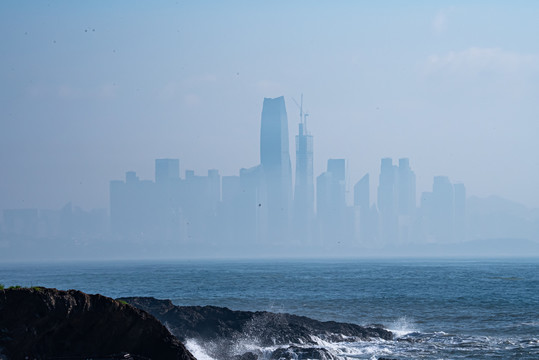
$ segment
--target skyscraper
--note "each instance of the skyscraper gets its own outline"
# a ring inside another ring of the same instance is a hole
[[[314,193],[313,170],[313,137],[307,132],[306,123],[302,120],[299,126],[299,131],[296,137],[296,169],[294,199],[294,235],[298,240],[305,241],[311,238],[311,232],[312,222],[314,215]]]
[[[161,183],[179,180],[179,159],[155,159],[155,183]]]
[[[350,225],[350,219],[347,209],[345,195],[346,184],[345,181],[345,174],[346,164],[345,159],[329,159],[327,163],[327,171],[317,177],[317,214],[319,234],[322,242],[333,241],[341,241],[348,238],[351,233]]]
[[[408,158],[399,158],[398,175],[398,199],[399,215],[413,215],[415,210],[416,204],[415,198],[416,196],[416,179],[415,174],[410,167]]]
[[[415,174],[410,167],[408,157],[399,159],[398,171],[396,180],[397,184],[398,208],[398,235],[399,241],[405,243],[412,240],[412,236],[414,224],[414,219],[416,211],[416,179]]]
[[[368,209],[370,206],[370,194],[369,175],[367,172],[354,186],[354,205],[357,206]]]
[[[273,98],[264,98],[261,120],[260,147],[260,156],[263,174],[265,182],[267,199],[267,224],[269,240],[274,241],[284,240],[287,234],[289,222],[289,212],[292,196],[292,189],[291,166],[289,151],[288,124],[284,97]]]
[[[372,241],[374,236],[374,227],[378,225],[373,220],[372,212],[370,206],[370,186],[369,175],[367,172],[354,186],[354,206],[359,213],[357,218],[356,216],[356,225],[358,229],[356,229],[356,234],[362,242]]]
[[[381,169],[379,178],[379,182],[377,198],[377,202],[380,215],[380,220],[381,226],[380,233],[382,242],[386,243],[386,244],[395,242],[398,237],[398,225],[396,183],[397,166],[393,166],[392,158],[383,158],[381,161]]]

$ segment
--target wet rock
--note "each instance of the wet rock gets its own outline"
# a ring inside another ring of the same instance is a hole
[[[271,355],[270,359],[275,360],[300,360],[304,359],[315,360],[337,360],[337,358],[330,353],[325,349],[321,348],[304,348],[295,346],[291,346],[287,348],[280,348],[274,351]]]
[[[301,316],[281,313],[238,311],[233,311],[227,308],[208,306],[176,306],[169,300],[160,300],[148,297],[121,298],[132,305],[148,312],[165,324],[180,340],[184,341],[189,338],[198,339],[202,341],[225,339],[252,339],[262,346],[298,344],[317,344],[313,337],[317,337],[330,341],[342,341],[365,340],[376,338],[388,340],[394,338],[391,332],[380,327],[364,327],[354,324],[334,322],[333,321],[323,322]]]
[[[0,290],[0,359],[49,359],[53,358],[74,359],[100,358],[115,359],[153,359],[196,360],[180,342],[156,319],[146,312],[115,300],[99,295],[90,295],[76,290],[62,291],[50,288],[27,288]]]
[[[234,360],[258,360],[258,356],[252,352],[247,352],[241,355],[238,355],[234,357]]]

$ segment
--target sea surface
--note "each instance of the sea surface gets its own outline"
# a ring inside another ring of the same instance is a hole
[[[207,261],[72,262],[29,264],[0,264],[0,283],[5,285],[42,286],[64,289],[77,289],[90,293],[98,293],[115,298],[125,296],[150,296],[162,299],[171,299],[176,305],[207,305],[224,306],[236,310],[261,310],[292,313],[317,319],[356,323],[361,325],[380,324],[397,334],[395,341],[376,340],[361,342],[320,344],[342,359],[375,359],[382,357],[401,359],[539,359],[539,259],[447,260],[428,260],[296,260]],[[188,342],[188,346],[199,360],[212,359],[205,353],[203,344]]]

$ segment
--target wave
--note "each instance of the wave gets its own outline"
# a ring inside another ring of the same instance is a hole
[[[383,358],[388,359],[401,359],[416,358],[429,359],[452,358],[468,358],[472,356],[476,359],[505,358],[534,359],[539,358],[539,338],[535,337],[524,338],[512,337],[496,337],[473,335],[461,335],[451,334],[441,331],[430,333],[416,332],[413,326],[409,328],[404,327],[402,333],[408,331],[406,335],[400,336],[392,340],[374,339],[362,341],[335,342],[313,336],[313,344],[290,344],[270,346],[262,346],[254,339],[240,339],[230,348],[227,357],[240,360],[255,359],[261,360],[292,359],[345,360],[356,359],[364,359],[375,360]],[[207,342],[201,343],[193,339],[188,339],[185,345],[198,360],[223,360],[216,351],[220,344]],[[396,322],[400,324],[406,324],[400,321]],[[250,358],[247,354],[252,354]]]
[[[530,336],[528,332],[520,336],[487,336],[479,334],[466,334],[464,330],[458,333],[452,333],[439,329],[435,331],[426,331],[420,328],[413,318],[406,316],[399,317],[387,326],[376,325],[362,326],[349,323],[323,322],[305,317],[283,313],[238,311],[212,306],[177,306],[168,300],[147,298],[123,298],[128,302],[149,312],[165,323],[171,332],[176,335],[199,360],[280,360],[305,359],[328,360],[363,359],[375,360],[382,359],[408,359],[412,358],[431,359],[449,358],[454,359],[472,357],[476,359],[505,358],[539,359],[539,342],[536,335]]]

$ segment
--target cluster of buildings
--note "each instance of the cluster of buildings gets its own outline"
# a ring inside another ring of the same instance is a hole
[[[353,187],[353,204],[347,201],[347,167],[346,159],[328,159],[326,171],[315,177],[313,173],[313,137],[307,129],[307,115],[300,111],[300,121],[295,139],[296,161],[294,183],[290,158],[288,124],[284,97],[264,99],[261,118],[260,145],[260,165],[240,169],[237,176],[221,176],[218,170],[210,170],[204,175],[197,175],[191,170],[185,170],[181,177],[179,159],[155,159],[155,180],[142,180],[132,171],[127,172],[124,180],[110,181],[110,209],[86,211],[68,204],[59,210],[13,209],[4,210],[0,230],[0,244],[17,243],[26,239],[44,239],[86,243],[112,240],[143,244],[217,243],[221,244],[318,245],[333,244],[371,246],[389,246],[396,244],[461,241],[466,239],[466,195],[464,185],[451,183],[447,177],[434,177],[432,192],[423,192],[417,204],[416,179],[407,158],[399,159],[396,164],[389,158],[382,158],[376,199],[371,199],[370,175],[366,174]]]
[[[226,242],[232,244],[248,243],[321,245],[338,242],[345,244],[382,245],[416,242],[448,242],[465,240],[465,220],[466,196],[463,184],[452,184],[447,177],[435,177],[432,192],[422,193],[420,203],[416,203],[416,180],[407,158],[399,159],[397,165],[389,158],[382,159],[378,185],[376,203],[370,200],[370,178],[368,173],[353,186],[353,204],[347,204],[347,168],[345,159],[328,159],[326,171],[315,178],[313,172],[313,137],[307,130],[307,114],[300,113],[299,133],[295,136],[296,154],[295,181],[293,185],[289,146],[288,122],[284,98],[264,99],[261,120],[260,145],[260,164],[250,168],[242,168],[236,176],[221,176],[217,170],[209,170],[206,176],[197,175],[189,169],[180,177],[180,159],[155,159],[155,181],[139,179],[135,172],[127,172],[124,180],[110,181],[110,230],[112,236],[136,241],[189,242]]]

